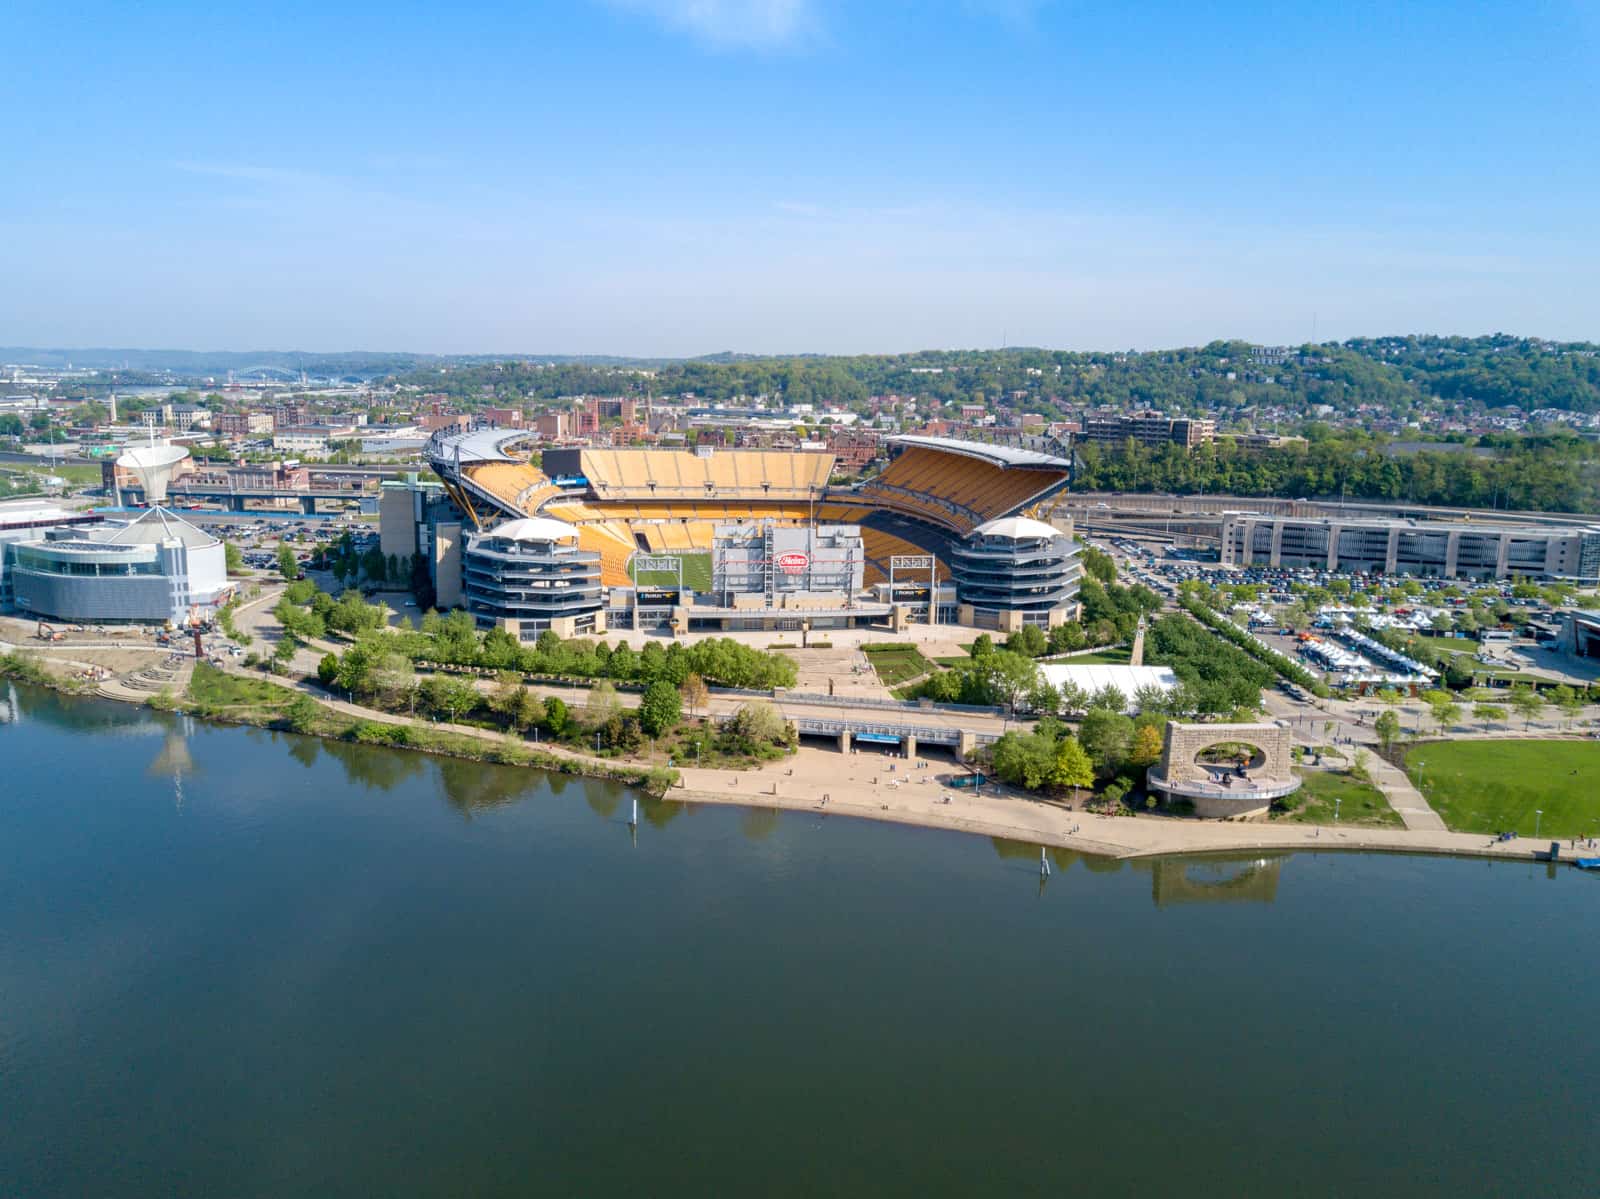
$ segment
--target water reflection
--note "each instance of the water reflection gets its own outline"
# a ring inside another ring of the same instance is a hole
[[[1134,864],[1137,869],[1148,869],[1152,876],[1152,898],[1157,908],[1196,903],[1273,903],[1276,899],[1281,868],[1288,854],[1258,854],[1249,856],[1226,857],[1137,859]]]
[[[768,808],[749,808],[744,810],[740,823],[742,834],[751,841],[763,841],[769,838],[778,827],[780,822],[780,813],[778,809]]]
[[[404,782],[422,776],[429,759],[420,753],[332,740],[320,741],[320,751],[341,764],[348,780],[369,789],[387,792]]]
[[[469,817],[475,812],[496,808],[521,800],[540,780],[540,776],[526,769],[491,765],[463,759],[441,758],[436,760],[440,787],[448,802],[462,814]]]
[[[1037,867],[1042,851],[1054,874],[1065,870],[1076,862],[1095,874],[1117,873],[1126,866],[1151,873],[1153,903],[1158,909],[1182,904],[1254,902],[1271,904],[1276,898],[1280,871],[1287,854],[1261,854],[1227,856],[1142,858],[1125,859],[1081,853],[1060,847],[1043,847],[1034,842],[995,837],[990,842],[1001,859],[1023,861]],[[1040,871],[1040,891],[1042,895],[1048,876]]]
[[[585,789],[585,801],[588,807],[605,820],[609,821],[615,816],[622,798],[620,790],[613,787],[597,786]]]

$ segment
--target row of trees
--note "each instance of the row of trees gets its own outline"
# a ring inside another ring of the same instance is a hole
[[[1600,449],[1585,439],[1566,433],[1521,438],[1491,457],[1459,452],[1390,453],[1382,439],[1357,432],[1326,433],[1303,444],[1256,450],[1221,441],[1189,451],[1175,444],[1151,448],[1131,441],[1117,447],[1084,446],[1078,451],[1075,487],[1085,490],[1190,494],[1201,492],[1247,496],[1333,496],[1442,505],[1572,512],[1593,511],[1600,502]]]
[[[523,644],[502,630],[479,631],[471,614],[458,609],[443,615],[431,610],[424,614],[419,630],[395,629],[383,635],[387,649],[411,662],[425,662],[550,677],[602,679],[647,685],[661,679],[678,688],[692,675],[726,687],[761,690],[792,686],[797,676],[793,661],[781,655],[757,650],[728,638],[705,639],[691,646],[652,643],[637,651],[623,642],[613,647],[603,640],[564,640],[546,629],[532,646]],[[305,642],[335,631],[356,637],[385,628],[389,610],[349,589],[336,601],[305,579],[289,586],[274,613],[290,635]]]
[[[319,663],[318,678],[325,687],[341,689],[354,699],[374,707],[451,722],[487,722],[521,736],[538,729],[546,738],[601,753],[630,753],[640,748],[645,738],[666,738],[681,726],[686,711],[704,710],[710,694],[699,675],[691,674],[679,685],[660,677],[646,686],[635,709],[626,708],[611,681],[602,678],[587,691],[583,704],[574,709],[559,697],[540,697],[516,671],[501,671],[487,689],[472,677],[437,673],[419,676],[413,663],[394,648],[391,638],[368,635],[338,655],[326,654]],[[779,747],[793,745],[793,731],[769,701],[753,700],[742,706],[731,719],[697,737],[693,748],[743,756],[767,756]]]

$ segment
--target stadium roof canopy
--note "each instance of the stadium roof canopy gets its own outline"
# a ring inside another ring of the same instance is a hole
[[[914,435],[901,435],[889,439],[891,444],[910,447],[918,447],[968,456],[1004,468],[1040,469],[1070,472],[1072,466],[1068,460],[1051,455],[1009,446],[955,439]]]
[[[497,428],[483,428],[462,432],[438,432],[428,441],[425,452],[430,462],[453,463],[458,460],[464,464],[478,462],[515,461],[504,449],[506,445],[529,438],[535,434],[530,429],[512,430]]]
[[[1013,540],[1049,539],[1066,535],[1052,526],[1040,521],[1025,517],[1013,516],[989,521],[973,530],[969,537],[998,537]]]
[[[491,538],[523,542],[549,542],[575,539],[578,535],[577,527],[560,520],[534,517],[506,521],[486,531],[483,536]]]

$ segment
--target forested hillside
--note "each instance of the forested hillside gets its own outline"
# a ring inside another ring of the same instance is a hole
[[[542,400],[585,394],[684,395],[716,400],[763,395],[800,403],[858,403],[873,395],[894,394],[939,402],[1018,403],[1049,417],[1094,405],[1140,405],[1221,415],[1267,405],[1309,411],[1321,404],[1346,413],[1366,404],[1396,416],[1430,403],[1600,412],[1600,358],[1595,345],[1496,336],[1476,338],[1396,337],[1297,347],[1282,360],[1260,358],[1246,342],[1215,342],[1203,347],[1145,352],[1078,353],[1025,348],[843,357],[734,358],[606,364],[516,361],[432,365],[397,377],[400,382],[471,401]]]

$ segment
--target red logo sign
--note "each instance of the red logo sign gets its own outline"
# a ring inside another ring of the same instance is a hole
[[[785,573],[794,574],[803,573],[809,565],[809,558],[807,554],[799,552],[794,552],[781,555],[777,558],[777,567]]]

